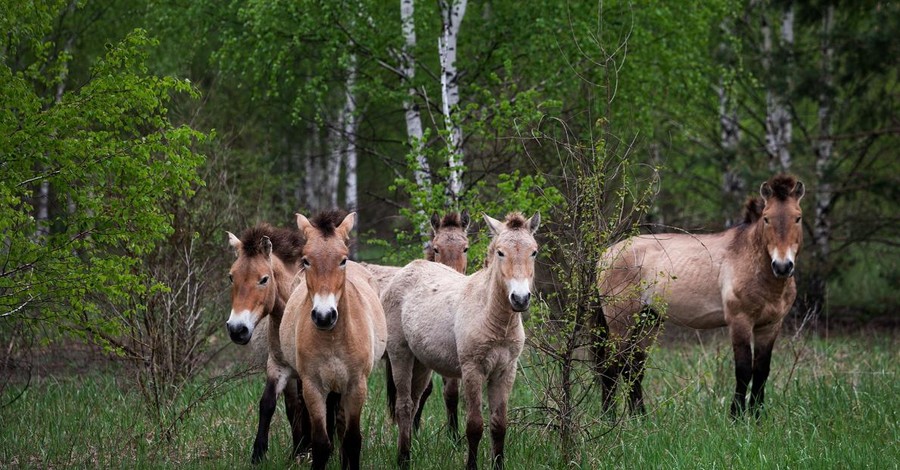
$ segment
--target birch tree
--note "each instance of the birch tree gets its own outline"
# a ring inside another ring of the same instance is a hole
[[[467,4],[467,0],[441,0],[440,5],[442,24],[442,33],[438,43],[440,57],[441,73],[442,111],[448,136],[448,164],[450,168],[450,172],[448,189],[451,200],[455,202],[459,197],[463,189],[462,182],[463,161],[462,138],[462,132],[458,117],[459,97],[459,74],[456,66],[457,50],[457,42],[461,23],[465,14]]]
[[[773,75],[777,75],[773,67],[773,58],[772,29],[764,9],[762,9],[762,22],[761,26],[763,39],[763,69],[767,77],[766,98],[765,140],[767,153],[769,157],[769,167],[771,171],[789,171],[792,163],[789,146],[792,140],[792,122],[785,91],[790,90],[790,78],[787,79],[786,90],[777,90],[772,81]],[[782,21],[780,39],[780,45],[788,58],[793,53],[794,37],[794,15],[793,4],[789,2],[784,8],[782,15]],[[784,76],[789,77],[790,71],[790,59],[786,64],[788,71],[782,71]]]
[[[356,140],[358,129],[358,122],[356,114],[356,99],[354,93],[357,75],[357,60],[355,54],[351,54],[348,60],[345,90],[345,103],[343,111],[343,131],[345,140],[344,147],[345,183],[345,206],[348,211],[354,211],[358,209],[358,187],[357,168],[358,158]]]
[[[414,172],[414,177],[417,184],[423,188],[431,186],[430,171],[429,165],[424,152],[424,132],[419,108],[416,102],[415,71],[416,65],[414,51],[417,43],[414,16],[415,9],[414,0],[401,0],[400,7],[402,31],[404,40],[400,56],[400,70],[407,87],[407,96],[403,104],[409,145],[416,161],[417,166]]]

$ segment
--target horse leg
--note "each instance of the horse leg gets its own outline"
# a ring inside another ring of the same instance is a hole
[[[745,407],[746,392],[752,376],[753,354],[751,348],[751,337],[752,331],[751,326],[743,322],[734,322],[729,325],[730,333],[734,355],[736,386],[730,410],[732,418],[736,418],[744,413]]]
[[[779,323],[754,330],[754,344],[753,367],[752,386],[750,394],[749,405],[750,410],[754,413],[755,417],[759,418],[763,408],[765,386],[770,370],[771,355],[774,343],[780,331],[781,323]]]
[[[396,387],[396,402],[393,408],[395,420],[398,426],[398,465],[402,468],[408,467],[410,456],[412,420],[413,416],[412,379],[415,359],[408,349],[399,346],[390,352],[390,357],[392,364],[393,381]]]
[[[418,406],[415,415],[413,423],[413,427],[414,431],[418,431],[420,426],[421,418],[427,398],[432,394],[433,390],[433,384],[430,380],[426,386],[423,392],[421,397],[418,402]]]
[[[333,442],[336,430],[338,435],[342,435],[345,429],[344,416],[340,406],[341,400],[341,395],[330,391],[326,397],[326,427],[329,440]]]
[[[311,435],[312,439],[312,468],[316,470],[321,470],[325,468],[332,450],[332,445],[327,432],[326,415],[326,397],[324,392],[308,378],[303,381],[304,386],[302,391],[304,399],[310,414],[312,431]]]
[[[267,377],[264,391],[259,403],[259,415],[257,435],[254,442],[251,463],[258,464],[264,457],[268,448],[268,437],[270,424],[276,408],[277,402],[277,395],[276,391],[277,385],[277,379]]]
[[[481,410],[482,398],[482,389],[484,381],[484,376],[476,365],[468,368],[464,368],[462,372],[462,377],[463,391],[466,401],[467,414],[466,435],[468,443],[468,449],[467,470],[477,470],[477,461],[478,447],[483,434],[483,419]]]
[[[397,391],[393,375],[393,370],[390,358],[388,354],[385,354],[385,371],[387,402],[389,416],[392,421],[396,422],[396,415],[395,411],[396,405]]]
[[[504,456],[505,438],[507,427],[507,407],[509,396],[515,379],[516,369],[516,363],[512,362],[511,367],[502,370],[490,379],[487,386],[488,402],[490,410],[490,427],[492,446],[492,466],[496,470],[502,469],[504,465]]]
[[[443,393],[448,422],[448,429],[452,440],[455,442],[459,440],[458,419],[459,385],[459,379],[442,377],[444,386]]]
[[[367,377],[362,376],[354,388],[343,394],[341,400],[341,408],[344,413],[346,425],[341,441],[341,463],[342,469],[358,470],[360,467],[360,458],[362,438],[360,428],[360,418],[362,407],[366,399],[367,393],[367,385],[366,381]]]
[[[623,374],[623,379],[629,386],[629,409],[632,414],[642,415],[646,413],[643,397],[642,388],[642,381],[645,369],[646,352],[642,347],[638,346],[638,350],[633,353]]]
[[[299,379],[290,379],[285,388],[283,396],[285,404],[286,414],[291,427],[293,446],[291,457],[294,460],[300,453],[308,448],[310,444],[310,433],[309,415],[300,393],[301,385]]]

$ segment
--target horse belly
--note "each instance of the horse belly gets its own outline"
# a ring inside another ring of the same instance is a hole
[[[427,367],[445,376],[452,377],[457,377],[461,376],[454,329],[453,312],[448,301],[430,302],[431,308],[421,308],[419,304],[403,310],[403,321],[404,333],[411,351],[416,358]]]

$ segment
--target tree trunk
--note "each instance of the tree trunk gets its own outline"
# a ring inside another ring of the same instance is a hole
[[[767,76],[768,83],[766,91],[766,146],[769,159],[769,171],[789,171],[792,162],[789,147],[792,140],[792,120],[786,96],[790,93],[791,82],[789,77],[784,85],[774,86],[772,77],[778,75],[790,77],[791,67],[791,62],[790,58],[793,53],[794,37],[793,28],[794,16],[793,5],[789,2],[783,9],[780,45],[788,60],[785,61],[784,68],[776,72],[772,68],[773,58],[772,31],[764,10],[762,14],[763,58],[763,68]],[[785,88],[780,90],[775,88]]]
[[[467,0],[441,0],[440,5],[442,20],[442,34],[439,40],[439,49],[441,69],[442,110],[448,135],[448,164],[450,168],[449,187],[449,195],[452,203],[457,201],[463,189],[462,182],[463,161],[462,138],[462,133],[458,117],[459,93],[459,74],[456,67],[457,49],[457,42],[460,26],[466,10]]]
[[[829,259],[830,251],[831,223],[829,215],[832,208],[833,194],[833,186],[831,178],[831,169],[833,148],[832,133],[833,91],[833,60],[834,50],[831,41],[831,30],[833,25],[834,5],[829,5],[823,19],[821,47],[821,74],[822,84],[819,100],[818,118],[819,134],[815,147],[816,162],[815,169],[817,183],[815,193],[815,218],[813,228],[813,246],[815,262],[810,273],[809,289],[807,293],[807,309],[815,315],[825,311],[827,307],[827,279],[830,269]]]
[[[415,75],[415,63],[414,50],[416,46],[416,37],[414,17],[414,0],[401,0],[400,5],[402,30],[404,37],[404,43],[401,55],[400,69],[407,86],[408,94],[403,104],[404,108],[408,139],[417,164],[414,173],[416,183],[421,187],[431,187],[431,182],[429,165],[424,153],[424,137],[420,111],[415,99],[417,94],[414,81]]]
[[[724,202],[723,208],[725,213],[725,226],[730,227],[740,222],[740,212],[734,209],[741,206],[743,197],[746,193],[746,183],[737,168],[737,151],[740,139],[740,131],[738,123],[737,106],[733,99],[729,98],[724,79],[722,79],[717,90],[719,101],[719,116],[721,135],[721,146],[723,154],[722,183],[722,190]]]
[[[351,54],[348,65],[345,96],[346,100],[344,110],[344,136],[346,140],[345,153],[345,206],[348,211],[354,211],[358,209],[358,188],[357,167],[358,159],[356,141],[358,129],[358,121],[356,115],[356,105],[354,91],[357,74],[356,54]]]

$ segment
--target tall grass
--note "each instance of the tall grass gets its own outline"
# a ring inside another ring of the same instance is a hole
[[[784,338],[777,344],[764,419],[731,421],[726,412],[733,386],[730,346],[722,334],[706,340],[666,344],[653,348],[645,384],[649,411],[645,417],[598,421],[597,428],[577,441],[569,462],[562,458],[558,438],[552,430],[529,424],[528,410],[536,401],[529,381],[529,364],[523,362],[511,402],[513,420],[507,439],[507,468],[739,468],[896,468],[900,459],[900,418],[897,339],[891,336],[818,339]],[[20,399],[0,411],[0,467],[165,467],[217,468],[248,465],[256,423],[257,402],[263,385],[261,376],[241,379],[219,397],[204,403],[187,418],[171,441],[154,441],[153,424],[144,413],[139,394],[126,388],[130,382],[107,371],[84,376],[46,377],[31,386]],[[426,407],[423,424],[413,446],[413,468],[461,468],[465,463],[465,444],[451,444],[446,433],[443,406],[437,389]],[[363,416],[364,433],[363,466],[369,468],[393,468],[396,455],[395,429],[386,418],[382,368],[370,378],[370,395]],[[268,459],[260,468],[282,468],[290,464],[288,453],[290,437],[282,410],[274,418]],[[481,446],[483,464],[487,464],[489,432]],[[338,454],[334,455],[329,468],[339,468]],[[19,393],[14,387],[4,393]]]

